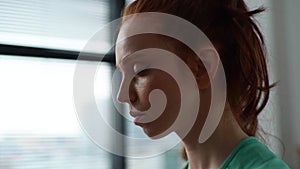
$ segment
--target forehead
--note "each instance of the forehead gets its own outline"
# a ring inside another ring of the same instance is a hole
[[[140,50],[151,48],[156,48],[167,49],[167,47],[164,41],[156,35],[152,34],[144,34],[140,35],[137,35],[129,37],[125,39],[122,40],[121,39],[119,34],[116,46],[116,64],[120,64],[125,57],[130,57],[130,55]],[[126,30],[123,30],[123,35],[121,35],[122,36],[126,35]],[[120,28],[123,29],[127,29],[125,26],[124,28]]]

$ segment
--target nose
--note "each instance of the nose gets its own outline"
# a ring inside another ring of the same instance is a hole
[[[121,82],[117,96],[118,101],[122,103],[130,103],[129,90],[130,85],[127,79],[126,81],[126,78],[123,78]]]

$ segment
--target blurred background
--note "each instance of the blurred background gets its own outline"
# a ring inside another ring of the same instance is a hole
[[[162,154],[149,158],[130,158],[116,156],[105,151],[92,142],[81,128],[77,118],[73,102],[73,79],[76,62],[79,53],[90,38],[104,25],[120,17],[121,9],[133,0],[51,0],[47,1],[39,0],[0,0],[0,169],[141,169],[164,168],[181,169],[184,163],[179,155],[180,145]],[[277,87],[272,90],[271,97],[267,107],[259,118],[261,123],[261,132],[268,146],[294,169],[300,169],[300,91],[298,87],[300,83],[300,59],[299,55],[300,51],[300,21],[299,0],[246,0],[251,10],[262,5],[268,9],[256,18],[265,36],[268,52],[268,64],[272,82],[278,81]],[[98,72],[96,81],[98,85],[96,90],[95,99],[102,107],[104,114],[110,117],[111,125],[119,131],[130,136],[145,137],[141,130],[129,121],[114,115],[116,111],[112,105],[111,92],[111,81],[114,70],[114,51],[107,53],[112,45],[114,36],[112,32],[106,32],[100,42],[99,49],[89,52],[95,55],[104,57],[104,62]],[[127,151],[138,151],[142,156],[146,152],[161,148],[159,145],[134,145],[118,140],[112,144],[124,145]],[[96,64],[97,58],[91,57],[84,61],[87,66]],[[89,112],[89,101],[87,101],[85,110]]]

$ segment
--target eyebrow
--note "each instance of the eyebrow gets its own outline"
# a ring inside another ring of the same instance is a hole
[[[119,64],[116,63],[115,66],[120,69],[120,64],[121,64],[127,61],[128,60],[128,56],[132,54],[129,54],[123,57],[121,58],[123,59],[121,59]]]

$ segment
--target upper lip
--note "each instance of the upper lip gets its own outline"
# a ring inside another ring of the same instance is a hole
[[[141,116],[145,114],[144,113],[137,111],[130,111],[130,113],[129,114],[133,117]]]

